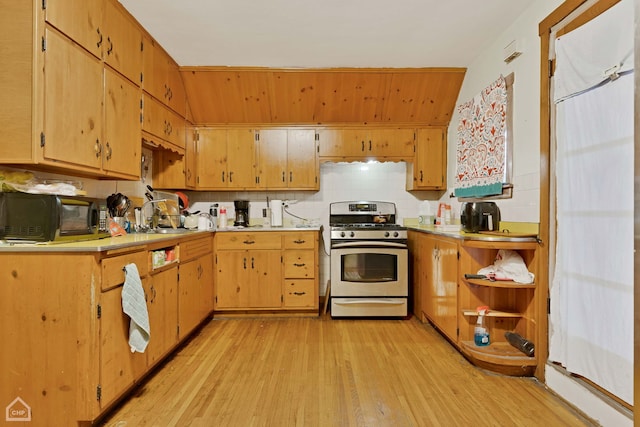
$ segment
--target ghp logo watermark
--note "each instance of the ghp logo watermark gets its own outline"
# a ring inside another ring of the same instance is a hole
[[[31,421],[31,410],[30,406],[26,404],[26,402],[19,397],[16,397],[6,408],[6,416],[5,420],[8,422],[16,421],[17,422],[26,422]]]

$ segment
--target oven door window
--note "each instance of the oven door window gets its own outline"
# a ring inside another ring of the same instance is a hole
[[[373,282],[394,282],[398,280],[398,254],[372,253],[364,253],[343,254],[341,256],[341,280],[348,282],[358,282],[362,283]]]

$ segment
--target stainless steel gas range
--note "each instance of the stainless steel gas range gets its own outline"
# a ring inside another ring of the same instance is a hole
[[[406,228],[396,224],[396,208],[394,203],[374,201],[348,201],[332,203],[330,207],[330,216],[329,220],[331,233],[330,247],[331,269],[331,317],[407,317],[408,281],[408,249]]]

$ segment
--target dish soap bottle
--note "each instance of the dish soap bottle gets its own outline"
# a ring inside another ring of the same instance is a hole
[[[221,205],[219,208],[218,228],[223,229],[227,227],[227,212],[225,207]]]
[[[474,342],[476,346],[489,346],[490,342],[489,332],[485,326],[484,317],[489,310],[489,306],[479,306],[476,310],[478,314],[477,321],[474,330]]]

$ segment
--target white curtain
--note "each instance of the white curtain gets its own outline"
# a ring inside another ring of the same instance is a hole
[[[562,364],[568,371],[585,377],[627,402],[633,405],[633,284],[634,145],[633,141],[634,117],[634,78],[630,72],[633,62],[633,1],[624,0],[591,22],[556,40],[557,73],[554,77],[554,92],[556,100],[556,205],[557,237],[555,272],[551,286],[550,340],[549,359]]]

